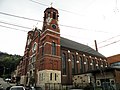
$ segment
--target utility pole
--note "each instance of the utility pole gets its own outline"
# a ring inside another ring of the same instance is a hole
[[[98,41],[94,40],[95,44],[95,48],[97,52],[98,51],[97,42]]]

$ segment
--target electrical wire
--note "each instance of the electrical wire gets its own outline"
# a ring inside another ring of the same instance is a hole
[[[22,26],[14,24],[9,23],[2,21],[0,21],[0,23],[6,24],[19,27],[27,29],[33,29],[25,26]]]
[[[29,1],[33,2],[44,6],[48,6],[48,5],[38,2],[31,0]]]
[[[0,14],[1,14],[5,15],[19,18],[33,21],[42,22],[43,22],[43,21],[35,19],[33,19],[25,17],[15,15],[2,12],[0,12]],[[86,30],[90,31],[89,29],[77,27],[72,26],[68,25],[58,24],[61,26],[71,28],[82,30]],[[110,33],[109,32],[99,31],[95,30],[90,30],[95,32]]]
[[[12,29],[25,32],[29,32],[28,31],[20,29],[10,27],[2,25],[0,25],[0,27],[2,27]],[[108,46],[112,44],[114,44],[118,42],[120,42],[120,40],[119,40],[112,42],[103,46],[97,48],[102,48]],[[90,48],[85,48],[84,51],[89,53],[94,50]]]
[[[102,48],[108,46],[112,44],[114,44],[118,42],[120,42],[120,40],[119,40],[112,42],[103,46],[102,46],[98,48]]]
[[[120,35],[119,35],[112,37],[100,42],[98,44],[109,41],[110,40],[120,36]]]
[[[58,8],[58,10],[60,10],[68,13],[77,14],[77,13],[66,10]],[[30,0],[32,2],[39,4],[43,6],[50,6],[36,1]]]
[[[25,19],[33,21],[42,22],[44,22],[39,20],[23,17],[15,15],[2,12],[0,12],[0,14],[1,14],[14,17]],[[15,26],[24,28],[29,29],[33,29],[28,27],[27,27],[13,24],[4,22],[2,21],[0,21],[0,23],[2,23]],[[59,24],[61,26],[67,27],[70,28],[79,29],[84,30],[88,30],[88,29],[76,27],[72,26]],[[20,29],[13,28],[6,26],[0,25],[2,27],[4,27],[17,30],[23,31],[25,30],[20,30]],[[116,35],[118,36],[112,37],[110,38],[99,43],[105,42],[116,37],[120,36],[120,35]],[[113,43],[111,43],[100,47],[98,48],[101,48],[105,46],[111,45]],[[101,32],[103,31],[98,31]],[[117,42],[112,42],[115,43]],[[97,30],[96,32],[98,32]],[[25,32],[26,32],[27,31],[25,31]]]
[[[0,27],[2,27],[12,29],[25,32],[29,32],[28,31],[15,28],[9,27],[8,26],[0,25]]]
[[[25,19],[33,21],[42,22],[44,22],[39,20],[38,20],[25,17],[15,15],[2,12],[0,12],[0,14],[1,14],[14,17]]]

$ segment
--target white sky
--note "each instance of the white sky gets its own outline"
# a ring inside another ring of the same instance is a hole
[[[94,48],[94,40],[97,40],[99,52],[107,57],[110,56],[117,54],[120,54],[120,26],[120,0],[32,0],[34,1],[28,0],[0,0],[0,12],[11,14],[19,16],[24,17],[35,19],[42,21],[43,21],[43,17],[44,11],[47,7],[49,7],[51,2],[53,3],[53,7],[59,10],[59,24],[62,25],[66,25],[74,27],[78,27],[80,29],[73,28],[69,28],[64,26],[60,26],[59,25],[60,29],[61,36],[78,42],[83,44],[88,45],[93,48]],[[22,30],[29,31],[30,29],[21,28],[14,26],[1,23],[2,22],[14,24],[31,28],[35,25],[37,25],[41,30],[42,26],[42,22],[32,21],[15,17],[10,16],[2,14],[0,14],[0,51],[9,53],[10,54],[14,54],[23,55],[24,53],[26,42],[27,36],[27,32],[21,31],[19,31]],[[20,30],[9,29],[1,26],[5,26],[13,28],[20,29]],[[44,4],[46,5],[42,5],[34,2],[38,2]],[[104,46],[108,44],[109,44],[111,45],[106,46]],[[105,40],[108,40],[104,42],[101,42]],[[113,42],[117,41],[117,43]],[[115,43],[114,44],[110,44],[111,43]],[[49,6],[44,6],[47,5]],[[67,11],[62,11],[65,10]],[[113,39],[108,39],[111,38]]]

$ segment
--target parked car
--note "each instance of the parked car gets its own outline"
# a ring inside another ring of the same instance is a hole
[[[31,87],[31,90],[35,90],[35,87]]]
[[[23,86],[13,86],[9,89],[12,90],[25,90],[25,87]]]
[[[11,82],[11,79],[10,78],[6,78],[5,81],[7,82]]]
[[[27,86],[24,88],[27,90],[36,90],[35,87],[31,86],[33,87]]]
[[[3,87],[1,83],[0,86],[0,90],[3,90]]]

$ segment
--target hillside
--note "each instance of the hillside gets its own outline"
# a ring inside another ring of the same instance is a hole
[[[1,52],[0,53],[0,76],[1,78],[4,74],[5,77],[10,77],[11,72],[12,72],[16,69],[16,65],[17,66],[19,62],[22,57],[23,56],[17,55],[13,55]]]

